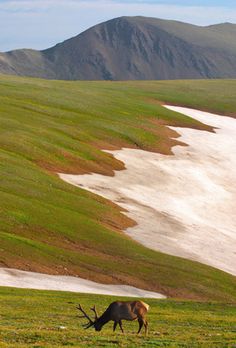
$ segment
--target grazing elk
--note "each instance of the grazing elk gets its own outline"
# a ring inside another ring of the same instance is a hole
[[[86,318],[89,320],[88,324],[84,325],[85,329],[92,327],[94,327],[96,331],[100,331],[104,325],[110,321],[114,321],[113,331],[115,331],[118,323],[122,333],[124,333],[122,325],[122,320],[126,320],[131,321],[138,320],[139,324],[139,328],[138,332],[139,334],[144,324],[145,330],[145,335],[147,334],[148,324],[147,320],[146,320],[145,316],[149,308],[149,305],[141,301],[133,301],[127,302],[121,301],[117,301],[110,304],[103,314],[99,317],[97,313],[95,305],[91,309],[95,314],[95,319],[91,320],[90,318],[83,309],[80,304],[77,308],[83,315],[79,318]]]

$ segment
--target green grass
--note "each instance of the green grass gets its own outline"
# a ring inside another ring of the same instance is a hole
[[[236,115],[236,81],[231,80],[225,81],[107,82],[75,82],[53,81],[5,76],[0,76],[0,124],[1,130],[0,149],[0,265],[48,273],[78,275],[85,278],[106,283],[126,283],[143,288],[163,292],[169,296],[209,300],[236,301],[236,281],[235,277],[201,264],[149,250],[128,238],[120,230],[133,224],[116,206],[97,196],[65,183],[58,178],[56,172],[80,173],[92,171],[112,175],[115,169],[123,169],[123,164],[100,150],[104,148],[115,148],[125,146],[169,153],[172,145],[177,141],[169,139],[163,124],[211,130],[197,121],[163,108],[159,102],[166,102],[195,107]]]
[[[118,299],[106,296],[53,292],[0,288],[1,325],[0,330],[0,347],[38,347],[110,347],[134,347],[187,347],[191,348],[198,347],[235,347],[236,337],[236,306],[218,303],[205,303],[186,301],[162,300],[145,299],[150,306],[150,310],[147,316],[149,323],[149,335],[144,338],[144,334],[137,336],[138,323],[124,321],[123,325],[125,332],[124,336],[118,329],[114,334],[112,330],[112,322],[108,323],[101,332],[96,333],[93,329],[83,330],[82,325],[86,320],[76,318],[78,314],[75,307],[79,302],[87,311],[95,303],[100,315],[110,302]]]

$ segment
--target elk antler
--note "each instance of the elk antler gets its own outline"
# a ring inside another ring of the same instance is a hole
[[[77,306],[76,308],[83,313],[83,315],[78,317],[81,318],[87,318],[89,321],[89,323],[84,325],[86,330],[87,328],[91,327],[94,323],[94,321],[92,321],[85,311],[83,309],[81,305],[79,304],[78,308]]]
[[[95,322],[98,318],[98,316],[95,304],[92,308],[90,308],[95,314]]]

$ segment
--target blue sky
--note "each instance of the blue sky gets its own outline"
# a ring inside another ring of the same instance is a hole
[[[198,1],[176,0],[82,0],[0,0],[0,51],[5,51],[18,48],[27,48],[44,49],[73,36],[90,27],[96,24],[109,19],[125,15],[130,16],[140,15],[168,19],[178,20],[199,25],[206,25],[223,22],[231,22],[236,23],[236,0],[200,0]]]

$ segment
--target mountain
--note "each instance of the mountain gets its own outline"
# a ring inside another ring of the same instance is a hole
[[[215,78],[236,78],[236,24],[226,23],[204,27],[173,21],[142,17],[120,17],[95,26],[78,35],[51,48],[42,51],[30,50],[26,49],[0,53],[0,73],[55,79],[76,80],[137,80]]]

